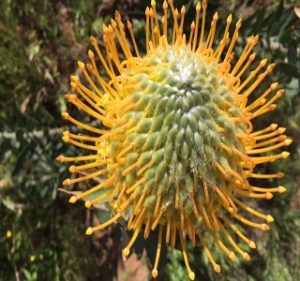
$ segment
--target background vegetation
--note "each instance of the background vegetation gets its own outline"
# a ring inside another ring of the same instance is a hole
[[[71,150],[61,142],[60,134],[67,125],[60,116],[60,112],[65,111],[66,105],[63,96],[69,89],[69,75],[75,72],[77,59],[86,60],[89,34],[101,35],[102,24],[108,21],[115,9],[120,10],[124,18],[133,19],[139,36],[140,44],[143,44],[144,10],[149,1],[125,0],[72,0],[67,1],[35,0],[2,0],[0,4],[0,201],[0,280],[32,281],[85,280],[147,280],[147,266],[142,272],[134,271],[147,263],[144,255],[140,261],[136,259],[120,268],[123,231],[119,225],[90,239],[83,234],[86,227],[104,212],[87,211],[79,205],[70,208],[66,195],[57,191],[66,175],[66,168],[58,164],[54,159],[60,153],[68,154]],[[287,89],[285,97],[281,100],[277,111],[268,115],[256,125],[260,126],[271,121],[287,127],[287,132],[295,140],[290,149],[292,155],[287,161],[275,163],[271,169],[284,171],[287,175],[280,183],[288,187],[288,192],[282,196],[275,196],[273,201],[262,203],[259,207],[267,209],[277,219],[268,235],[252,231],[253,239],[258,242],[258,250],[253,253],[253,260],[249,263],[228,263],[216,249],[215,254],[220,257],[224,273],[218,277],[212,270],[200,249],[190,250],[193,265],[199,280],[236,280],[297,281],[300,275],[300,220],[299,215],[300,155],[300,61],[299,57],[300,35],[300,20],[294,10],[297,0],[209,0],[210,15],[215,10],[220,11],[221,18],[225,19],[230,12],[244,19],[241,44],[249,34],[260,34],[261,42],[257,49],[258,54],[277,63],[274,79]],[[179,251],[166,252],[161,279],[168,281],[188,280]],[[193,1],[177,0],[177,5],[186,4],[191,18],[194,12]]]

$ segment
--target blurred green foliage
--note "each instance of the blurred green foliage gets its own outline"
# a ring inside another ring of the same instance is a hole
[[[124,16],[133,19],[139,35],[139,45],[143,45],[144,9],[148,1],[120,0],[121,1],[79,0],[70,1],[32,0],[1,0],[0,7],[0,156],[0,280],[24,280],[28,281],[43,280],[99,280],[100,269],[97,265],[99,253],[91,239],[84,236],[85,222],[88,215],[84,208],[68,206],[66,196],[56,191],[65,176],[65,168],[57,164],[54,159],[60,153],[68,154],[70,148],[64,146],[60,140],[60,134],[66,125],[59,114],[67,108],[62,95],[68,91],[69,77],[76,69],[76,59],[85,59],[88,46],[88,35],[93,34],[101,34],[102,23],[106,22],[116,8],[120,10]],[[216,275],[200,249],[190,249],[191,259],[199,280],[250,280],[284,281],[295,280],[300,276],[300,227],[299,208],[300,162],[299,158],[300,114],[300,61],[299,57],[300,35],[300,20],[293,11],[296,0],[285,1],[275,0],[264,1],[250,0],[210,0],[209,16],[217,9],[224,20],[231,11],[236,17],[242,17],[244,21],[240,47],[250,34],[259,34],[262,42],[256,49],[260,57],[265,57],[278,64],[274,77],[286,89],[287,94],[280,103],[277,112],[269,114],[255,125],[258,127],[270,122],[279,123],[287,128],[287,132],[294,140],[291,150],[292,156],[285,162],[279,162],[267,169],[280,170],[286,173],[286,177],[280,183],[288,187],[288,193],[258,206],[268,210],[277,218],[269,234],[249,233],[258,243],[258,251],[253,253],[253,261],[249,263],[231,263],[215,249],[215,256],[219,257],[224,270],[223,275]],[[161,280],[180,281],[187,278],[180,253],[174,250],[168,252]],[[193,1],[181,1],[176,4],[187,4],[189,19],[194,14]]]

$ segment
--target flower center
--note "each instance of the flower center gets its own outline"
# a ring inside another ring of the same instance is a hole
[[[234,189],[232,181],[228,181],[233,174],[237,176],[236,184],[242,184],[245,180],[242,176],[238,176],[243,174],[241,163],[242,159],[233,153],[234,148],[238,151],[245,151],[243,143],[239,139],[237,135],[246,131],[245,123],[236,123],[234,119],[242,116],[240,109],[234,102],[234,94],[226,85],[226,80],[218,74],[216,62],[208,63],[204,57],[185,48],[169,47],[165,49],[159,47],[144,58],[134,62],[129,61],[121,76],[120,90],[125,98],[114,109],[122,120],[115,129],[126,127],[131,129],[125,131],[119,130],[116,137],[117,141],[112,143],[113,150],[119,151],[115,155],[119,155],[127,149],[119,167],[120,183],[127,186],[134,186],[130,190],[146,196],[148,200],[148,212],[153,212],[156,195],[161,194],[166,208],[175,205],[171,210],[175,210],[181,206],[186,210],[186,216],[192,211],[191,206],[190,196],[198,197],[202,202],[208,200],[208,193],[212,194],[209,202],[213,205],[218,201],[215,197],[214,192],[217,188],[227,193]],[[114,160],[120,163],[120,158]]]

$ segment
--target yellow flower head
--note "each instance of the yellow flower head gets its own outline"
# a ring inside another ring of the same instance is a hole
[[[11,230],[7,230],[6,233],[5,237],[6,235],[6,238],[11,238],[13,234]]]
[[[258,36],[250,36],[239,57],[235,56],[234,49],[241,26],[241,19],[234,23],[231,14],[227,19],[226,26],[219,39],[215,40],[218,17],[216,12],[210,24],[206,22],[207,4],[205,0],[196,4],[196,14],[188,35],[183,30],[186,11],[184,5],[180,11],[174,7],[173,0],[164,1],[162,18],[157,15],[156,2],[152,0],[151,7],[146,8],[146,50],[144,54],[138,48],[131,22],[123,23],[120,13],[116,12],[114,21],[103,27],[104,48],[100,48],[95,37],[89,38],[94,49],[87,52],[90,60],[87,64],[77,62],[82,75],[81,81],[76,75],[71,77],[72,93],[66,95],[66,99],[82,111],[96,119],[88,125],[63,112],[62,117],[90,134],[77,134],[66,131],[63,135],[64,141],[88,151],[87,155],[72,157],[58,156],[60,162],[83,162],[69,167],[70,172],[79,175],[63,181],[65,186],[85,182],[87,191],[77,193],[69,199],[71,204],[83,198],[87,208],[102,202],[110,202],[112,218],[99,225],[88,228],[86,233],[89,235],[114,223],[122,216],[129,216],[128,229],[133,231],[133,236],[123,252],[126,257],[140,232],[146,240],[154,231],[158,231],[157,251],[152,274],[154,278],[158,275],[158,266],[162,244],[166,243],[174,248],[177,239],[180,243],[189,278],[194,281],[195,274],[190,267],[186,249],[186,241],[190,241],[193,246],[201,245],[216,272],[222,271],[207,246],[206,238],[209,234],[230,259],[235,259],[235,252],[248,261],[251,257],[239,247],[232,234],[236,235],[251,248],[255,248],[255,243],[247,238],[238,227],[237,222],[265,231],[269,230],[268,223],[272,222],[273,218],[254,209],[244,202],[253,199],[271,199],[274,193],[286,191],[282,186],[267,188],[250,185],[248,178],[262,179],[281,178],[283,173],[261,174],[255,171],[257,165],[288,157],[288,151],[268,153],[290,144],[292,140],[283,135],[285,129],[274,124],[258,130],[253,129],[252,120],[275,109],[277,100],[285,93],[275,82],[265,89],[257,88],[274,68],[274,64],[268,65],[265,59],[256,64],[253,49],[258,41]]]

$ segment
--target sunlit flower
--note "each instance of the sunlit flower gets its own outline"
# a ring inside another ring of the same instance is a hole
[[[36,259],[35,255],[30,255],[29,259],[31,263],[32,262],[33,263]]]
[[[7,230],[6,232],[6,236],[5,234],[6,238],[11,238],[12,236],[13,235],[11,230]]]
[[[180,11],[175,8],[172,0],[163,2],[163,17],[158,16],[155,0],[146,10],[145,54],[138,48],[131,22],[124,24],[118,11],[109,25],[103,27],[104,48],[100,48],[95,37],[90,38],[93,49],[88,51],[90,63],[77,62],[83,77],[71,76],[71,85],[73,92],[66,95],[68,101],[96,120],[89,123],[80,122],[65,111],[62,117],[90,134],[85,135],[67,131],[63,133],[63,141],[88,151],[87,155],[72,157],[58,156],[60,162],[84,162],[79,165],[71,165],[69,171],[80,175],[63,181],[65,186],[85,182],[86,191],[75,193],[70,199],[71,204],[83,199],[87,208],[102,202],[109,202],[112,218],[96,226],[89,227],[85,233],[89,235],[114,223],[121,217],[129,217],[128,229],[133,231],[132,238],[123,251],[124,256],[128,255],[140,233],[147,239],[153,232],[158,231],[157,251],[152,274],[154,278],[158,275],[158,267],[162,244],[166,243],[174,248],[178,239],[189,278],[194,281],[195,275],[190,266],[185,243],[189,240],[194,247],[200,244],[216,272],[220,272],[221,268],[212,255],[207,243],[207,236],[211,236],[219,248],[231,259],[235,259],[236,253],[246,260],[250,260],[250,255],[240,248],[233,236],[237,236],[251,248],[255,248],[255,243],[245,236],[237,223],[268,232],[272,216],[259,212],[245,202],[254,199],[271,199],[274,193],[285,192],[284,186],[262,187],[252,185],[248,179],[266,179],[281,178],[283,173],[261,174],[255,170],[258,165],[289,157],[289,152],[277,150],[290,144],[291,140],[284,135],[285,129],[272,124],[264,128],[254,129],[252,123],[254,119],[275,109],[277,100],[284,94],[284,89],[278,89],[278,82],[263,88],[260,83],[274,70],[274,64],[268,64],[266,59],[256,63],[253,49],[258,41],[258,36],[250,36],[239,56],[235,55],[234,49],[241,26],[241,19],[234,23],[231,14],[227,19],[225,30],[220,32],[220,38],[215,40],[218,17],[216,12],[209,26],[206,21],[207,4],[205,0],[196,5],[196,14],[188,34],[183,31],[186,12],[184,5]]]

